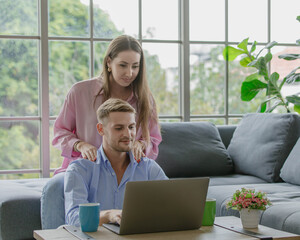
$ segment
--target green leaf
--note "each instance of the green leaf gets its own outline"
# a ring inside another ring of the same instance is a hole
[[[250,81],[256,80],[260,80],[261,76],[257,73],[253,73],[255,74],[252,74],[246,77],[247,78],[243,81],[251,82]]]
[[[257,56],[258,57],[264,49],[270,49],[278,43],[275,41],[272,42],[268,43],[265,47],[260,50]]]
[[[264,113],[266,111],[267,103],[266,102],[262,102],[259,107],[257,111],[257,112]]]
[[[294,105],[294,111],[300,114],[300,105]]]
[[[238,56],[245,53],[245,52],[239,49],[237,49],[231,46],[227,46],[223,51],[223,56],[225,60],[232,61]]]
[[[294,69],[286,76],[284,80],[289,84],[291,84],[295,82],[299,82],[300,81],[299,77],[300,79],[300,73],[296,73],[297,70],[300,69],[300,66]]]
[[[300,59],[300,54],[282,54],[284,55],[279,55],[278,58],[288,60],[293,60]]]
[[[247,56],[245,57],[244,58],[240,60],[240,65],[244,67],[247,67],[250,62],[251,64],[251,59]]]
[[[268,79],[268,70],[265,59],[264,57],[260,57],[258,60],[256,65],[255,66],[259,71],[258,73],[263,76],[267,79]]]
[[[297,17],[296,19],[300,22],[300,15],[298,16]]]
[[[247,52],[248,54],[248,50],[247,47],[249,38],[244,39],[242,42],[241,41],[238,45],[239,48],[244,50],[246,54]]]
[[[296,45],[300,45],[300,39],[299,39],[297,40],[296,41]]]
[[[300,73],[296,73],[286,78],[286,82],[289,84],[293,84],[295,82],[300,82]]]
[[[250,53],[254,52],[256,50],[256,46],[257,42],[255,41],[254,41],[251,48]]]
[[[270,62],[272,58],[272,54],[269,52],[265,55],[265,59],[266,63]]]
[[[279,95],[280,93],[280,91],[278,87],[277,82],[279,78],[279,74],[276,72],[275,72],[270,76],[270,80],[268,84],[267,91],[267,95]]]
[[[287,101],[296,105],[300,105],[300,97],[296,95],[290,95],[292,96],[287,96],[286,99]]]
[[[259,91],[265,88],[267,88],[267,84],[264,83],[256,79],[252,81],[245,81],[242,83],[241,92],[241,99],[244,101],[250,101],[257,95]]]
[[[275,82],[277,82],[279,78],[279,74],[277,72],[273,72],[270,77],[270,81]]]

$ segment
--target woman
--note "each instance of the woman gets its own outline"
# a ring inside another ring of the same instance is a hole
[[[100,77],[89,80],[79,82],[73,85],[67,96],[62,109],[54,125],[54,138],[52,144],[56,147],[61,149],[64,160],[61,168],[57,169],[54,174],[65,171],[71,161],[80,158],[85,158],[91,161],[95,161],[97,154],[97,150],[100,146],[102,142],[102,138],[97,133],[96,128],[97,120],[95,111],[104,101],[111,97],[118,98],[128,101],[137,111],[137,136],[133,150],[134,156],[138,161],[143,155],[156,160],[158,152],[158,146],[161,141],[161,138],[155,106],[155,102],[150,91],[146,78],[146,72],[145,61],[143,51],[141,46],[137,40],[127,35],[123,35],[114,39],[110,44],[107,50],[104,60],[102,73]]]
[[[55,176],[48,181],[43,190],[41,201],[41,220],[43,229],[53,229],[65,223],[64,214],[64,195],[63,191],[64,187],[64,173],[70,162],[79,158],[85,158],[91,161],[96,159],[97,150],[100,146],[102,142],[101,136],[97,133],[96,126],[97,122],[96,113],[97,108],[106,100],[112,97],[122,99],[127,101],[136,109],[137,115],[137,131],[135,144],[133,150],[133,154],[138,162],[142,155],[156,160],[158,152],[158,146],[161,141],[161,137],[154,100],[150,91],[146,78],[145,61],[143,51],[139,42],[130,36],[122,35],[113,40],[108,47],[103,64],[103,70],[101,76],[93,79],[79,82],[73,85],[66,97],[63,107],[54,125],[54,138],[52,144],[61,150],[64,158],[62,166],[55,171]]]

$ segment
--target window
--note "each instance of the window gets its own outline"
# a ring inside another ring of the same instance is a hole
[[[145,51],[148,81],[156,101],[161,122],[198,121],[208,121],[218,124],[236,124],[246,112],[255,112],[262,96],[250,102],[240,101],[240,89],[242,81],[250,69],[239,67],[239,59],[229,63],[225,62],[222,55],[224,47],[228,45],[236,46],[243,38],[250,37],[249,44],[256,40],[259,48],[274,40],[279,44],[272,49],[273,57],[270,68],[280,74],[281,79],[293,69],[300,65],[299,61],[287,62],[276,57],[283,53],[300,53],[295,41],[299,35],[300,24],[296,21],[297,11],[300,7],[300,1],[295,0],[220,0],[73,0],[0,0],[0,150],[3,154],[0,158],[0,179],[41,177],[48,177],[62,162],[61,152],[51,145],[53,134],[53,125],[69,89],[76,82],[101,74],[103,57],[110,41],[119,34],[129,34],[140,41]],[[285,94],[294,94],[299,92],[299,85],[284,88]],[[245,11],[255,17],[245,17]]]

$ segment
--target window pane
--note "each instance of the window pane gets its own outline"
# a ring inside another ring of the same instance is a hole
[[[114,38],[119,35],[123,34],[127,34],[136,37],[138,36],[138,24],[139,20],[138,13],[138,0],[94,0],[94,37],[109,38]]]
[[[160,124],[162,122],[174,122],[172,123],[177,122],[181,122],[181,120],[179,119],[171,119],[167,118],[169,119],[159,119]]]
[[[104,56],[108,47],[109,43],[110,42],[95,42],[94,45],[94,76],[98,76],[100,75],[102,71],[103,63]]]
[[[48,4],[49,12],[49,21],[48,28],[49,36],[79,36],[83,37],[84,36],[88,36],[90,31],[89,16],[89,1],[71,0],[73,1],[65,0],[49,0],[49,6]]]
[[[12,40],[0,39],[0,80],[0,116],[38,116],[38,42],[35,40]]]
[[[190,40],[201,41],[225,41],[225,0],[210,0],[204,1],[194,0],[190,0]]]
[[[39,162],[40,158],[39,135],[39,122],[37,121],[10,122],[6,121],[0,121],[0,150],[1,154],[0,169],[3,170],[30,169],[38,169],[40,166]]]
[[[89,69],[90,61],[89,57],[90,50],[90,46],[88,42],[76,42],[54,41],[50,41],[49,48],[50,48],[49,61],[49,87],[50,109],[50,115],[58,115],[63,103],[67,93],[73,84],[79,81],[89,78]]]
[[[154,96],[157,106],[158,114],[163,115],[179,115],[179,82],[178,51],[179,47],[178,44],[165,44],[147,43],[143,43],[143,48],[145,53],[147,68],[147,78],[149,82],[150,88]]]
[[[229,41],[234,41],[239,42],[245,38],[249,37],[251,41],[255,40],[259,42],[267,42],[267,0],[253,0],[250,2],[247,0],[230,0],[228,4],[229,6],[228,32],[229,37]]]
[[[238,125],[242,119],[243,118],[229,118],[228,125]]]
[[[178,25],[179,21],[178,12],[178,1],[172,0],[143,0],[142,3],[142,27],[143,31],[142,32],[143,38],[152,39],[160,39],[177,40],[179,35],[178,31],[179,27]]]
[[[0,0],[0,34],[7,35],[37,35],[38,31],[38,25],[37,20],[38,22],[37,5],[38,0]]]
[[[212,45],[204,44],[200,45],[196,44],[190,45],[190,109],[192,115],[209,114],[217,114],[224,113],[224,103],[225,75],[225,61],[223,60],[222,53],[224,46],[218,45]]]
[[[212,123],[216,125],[224,125],[225,123],[225,119],[221,118],[193,118],[192,117],[191,122],[208,122]]]
[[[54,123],[56,121],[51,121],[49,122],[50,142],[50,168],[55,168],[55,169],[60,167],[61,166],[63,161],[63,157],[61,155],[61,150],[58,149],[52,146],[52,142],[54,135],[53,129]]]
[[[0,179],[3,180],[7,180],[22,179],[26,179],[39,178],[40,176],[40,174],[38,173],[24,173],[22,174],[0,174]]]
[[[271,39],[278,42],[295,43],[298,38],[299,40],[300,32],[300,23],[296,19],[297,16],[300,15],[300,0],[284,0],[286,1],[278,0],[272,0],[271,5]]]

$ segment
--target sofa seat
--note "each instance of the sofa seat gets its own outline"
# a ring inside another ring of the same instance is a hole
[[[237,174],[229,174],[231,175],[217,176],[211,176],[210,179],[209,186],[228,185],[232,185],[251,184],[256,184],[267,183],[266,181],[260,178],[253,176],[249,175]]]
[[[268,197],[271,201],[274,204],[268,208],[263,212],[261,217],[260,224],[271,227],[277,229],[286,231],[291,232],[296,234],[300,234],[300,227],[299,223],[300,215],[300,186],[287,183],[269,183],[265,184],[252,184],[232,185],[214,186],[210,186],[208,190],[208,197],[217,199],[217,209],[216,216],[223,216],[232,215],[239,216],[239,212],[234,210],[226,210],[226,202],[231,199],[232,195],[237,189],[241,189],[242,187],[256,189],[254,190],[259,191],[266,192]]]
[[[1,231],[0,240],[4,239],[8,239],[12,240],[17,239],[33,239],[33,230],[41,229],[40,212],[40,200],[43,188],[46,183],[49,179],[45,178],[41,178],[39,179],[33,179],[11,180],[1,180],[0,183],[1,194],[0,195],[0,227]]]

